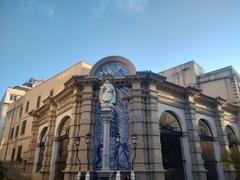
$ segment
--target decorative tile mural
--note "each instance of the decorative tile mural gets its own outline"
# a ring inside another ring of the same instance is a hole
[[[128,95],[130,92],[130,87],[119,87],[121,88],[116,88],[117,92],[118,99],[113,111],[112,116],[110,120],[110,142],[109,163],[110,169],[117,169],[117,160],[118,158],[117,149],[119,149],[119,168],[122,169],[130,169],[130,133],[128,109],[128,101],[121,98],[124,95]],[[103,137],[103,121],[101,115],[100,103],[98,101],[96,104],[96,112],[95,127],[95,137],[94,148],[93,169],[98,170],[102,168],[102,159]],[[115,135],[119,132],[121,139],[120,137],[120,142],[119,147],[116,146],[115,139]],[[95,94],[98,98],[99,91],[99,89],[98,88],[96,91],[95,89]]]
[[[113,62],[111,63],[105,64],[97,69],[95,73],[96,76],[101,78],[102,77],[103,77],[109,74],[113,76],[114,77],[124,77],[125,75],[129,75],[129,71],[127,67],[120,63]]]
[[[128,109],[128,101],[121,98],[125,95],[129,95],[131,87],[126,86],[116,87],[115,88],[117,96],[117,101],[114,107],[110,121],[110,136],[109,141],[110,139],[109,146],[110,151],[109,154],[109,163],[110,169],[117,169],[117,164],[118,166],[117,160],[119,155],[119,168],[122,169],[130,169],[130,133]],[[99,101],[96,102],[95,121],[95,135],[93,161],[93,170],[100,170],[102,167],[102,161],[103,139],[103,122],[101,113],[101,109]],[[129,74],[129,69],[122,64],[113,62],[104,65],[97,69],[95,75],[101,78],[106,75],[110,74],[114,77],[123,77]],[[116,146],[115,140],[115,136],[119,131],[120,137],[120,142],[119,147]],[[99,98],[99,91],[100,93],[99,87],[94,90],[94,96]],[[117,150],[118,150],[119,148],[119,154]]]

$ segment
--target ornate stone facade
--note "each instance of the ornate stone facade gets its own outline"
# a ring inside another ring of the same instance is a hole
[[[31,130],[32,134],[25,171],[35,179],[61,179],[70,180],[76,179],[78,171],[85,173],[89,168],[93,179],[100,179],[102,168],[104,140],[103,142],[104,131],[103,124],[106,117],[109,121],[109,174],[113,174],[119,168],[123,179],[130,175],[132,165],[135,172],[137,180],[160,180],[169,179],[208,180],[212,179],[231,180],[234,175],[234,169],[229,166],[223,166],[219,161],[223,152],[230,149],[225,128],[230,125],[237,138],[239,134],[239,107],[221,99],[209,97],[203,94],[197,89],[189,87],[185,88],[166,81],[165,77],[148,71],[137,72],[133,64],[121,57],[115,56],[102,59],[93,66],[88,76],[75,75],[65,83],[65,87],[59,94],[47,98],[42,106],[29,114],[34,117]],[[111,111],[106,114],[101,110],[99,99],[100,88],[106,79],[110,80],[116,90],[116,101]],[[36,169],[39,156],[38,145],[41,132],[47,126],[47,132],[41,170]],[[200,129],[200,122],[204,122],[211,133],[205,136]],[[132,135],[136,135],[137,139],[136,152],[133,147]],[[115,134],[120,133],[120,144],[116,146]],[[85,135],[90,133],[90,144],[86,143]],[[80,137],[80,144],[76,147],[76,137]],[[68,127],[62,128],[64,122],[68,122]],[[212,156],[214,162],[209,160],[208,153]],[[210,151],[205,151],[206,147],[211,147]],[[160,119],[165,119],[164,123],[160,123]],[[163,113],[169,114],[162,118]],[[178,130],[173,129],[178,124]],[[133,162],[134,152],[136,156]],[[172,142],[173,147],[169,146]]]

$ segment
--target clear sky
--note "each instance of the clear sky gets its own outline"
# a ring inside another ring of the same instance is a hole
[[[32,77],[38,79],[47,79],[70,66],[82,60],[91,64],[106,56],[113,55],[119,55],[127,58],[133,62],[138,70],[150,70],[158,72],[190,60],[195,60],[207,71],[209,71],[229,65],[233,65],[240,73],[240,0],[0,0],[0,97],[8,86],[13,86],[26,81]]]

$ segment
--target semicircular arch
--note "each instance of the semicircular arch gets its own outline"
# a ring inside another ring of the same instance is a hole
[[[232,130],[236,136],[237,138],[238,136],[239,138],[240,134],[238,130],[238,125],[234,123],[228,121],[226,122],[225,123],[225,127],[229,126]]]
[[[57,131],[57,137],[62,136],[60,135],[68,134],[69,129],[69,125],[71,117],[69,116],[65,116],[65,118],[64,116],[59,124]]]
[[[46,141],[47,131],[48,127],[45,127],[41,130],[38,140],[39,143],[44,142]]]
[[[202,120],[205,122],[211,131],[212,135],[212,137],[216,137],[218,136],[217,133],[216,125],[214,120],[215,120],[214,118],[210,118],[206,116],[198,116],[197,121],[197,128],[199,125],[199,121]]]
[[[198,132],[199,136],[204,137],[214,137],[214,135],[211,127],[211,123],[205,119],[202,118],[198,120]]]
[[[164,129],[166,129],[178,132],[182,132],[182,127],[181,120],[177,114],[173,111],[169,110],[167,110],[163,112],[162,113],[160,116],[159,122],[159,126]]]
[[[231,125],[227,125],[225,128],[227,134],[227,138],[229,142],[230,143],[236,140],[237,137],[235,132],[232,126]]]
[[[136,74],[136,69],[134,65],[127,59],[123,57],[119,56],[108,56],[110,57],[106,57],[98,61],[92,68],[89,74],[91,76],[103,77],[106,75],[110,75],[114,77],[122,77],[126,75]]]

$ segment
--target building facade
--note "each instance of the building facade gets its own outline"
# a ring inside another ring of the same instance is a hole
[[[212,97],[216,97],[219,96],[229,101],[229,102],[239,104],[240,100],[240,76],[238,72],[231,66],[229,66],[216,70],[206,73],[204,72],[203,68],[193,61],[188,62],[158,73],[165,76],[166,76],[167,80],[171,82],[185,87],[190,86],[195,87],[203,91],[201,92]]]
[[[2,136],[0,150],[0,160],[4,161],[15,160],[19,160],[26,161],[29,145],[32,136],[31,132],[32,128],[32,122],[33,118],[29,114],[29,112],[42,106],[43,104],[43,100],[47,98],[48,96],[52,96],[57,94],[64,89],[64,83],[74,75],[81,74],[88,74],[89,70],[91,67],[90,65],[83,62],[74,65],[73,66],[40,84],[39,81],[31,80],[25,84],[24,82],[24,87],[29,87],[29,89],[24,96],[18,99],[13,103],[10,104],[7,111],[3,134]]]
[[[221,155],[226,151],[239,151],[239,147],[233,142],[239,135],[239,125],[240,115],[239,106],[232,104],[220,97],[216,98],[205,95],[197,88],[180,86],[167,81],[165,77],[148,71],[138,71],[130,61],[122,57],[116,56],[111,56],[98,61],[92,68],[89,64],[85,72],[69,73],[69,76],[59,75],[66,78],[59,81],[57,76],[29,91],[25,96],[26,100],[17,101],[10,106],[8,113],[8,118],[12,117],[13,124],[9,124],[9,130],[6,134],[7,143],[3,145],[5,150],[2,154],[5,161],[22,159],[25,172],[34,179],[60,179],[71,180],[76,179],[78,172],[81,171],[83,180],[87,170],[93,179],[102,179],[115,176],[115,171],[120,170],[122,179],[127,179],[130,175],[130,170],[134,170],[137,180],[193,180],[230,180],[234,178],[235,170],[230,166],[224,166],[220,163]],[[103,110],[100,99],[103,85],[107,80],[112,85],[116,95],[116,99],[107,113]],[[21,126],[23,120],[28,122],[25,136],[12,137],[12,129],[18,129],[17,126]],[[31,106],[26,104],[28,108],[19,120],[18,113],[13,114],[20,105],[31,100]],[[33,96],[38,102],[39,93],[49,92],[41,96],[44,101],[37,106],[38,103],[32,103]],[[58,86],[62,86],[53,94],[49,94],[50,90]],[[116,139],[116,134],[120,136],[119,143]],[[26,146],[20,144],[24,142]]]
[[[42,80],[36,80],[31,78],[30,80],[21,85],[18,85],[14,87],[8,87],[5,92],[0,103],[0,142],[1,140],[2,134],[5,122],[6,115],[10,104],[14,102],[23,96],[24,96],[27,91],[43,82]],[[1,150],[1,146],[0,144],[0,148]]]
[[[220,96],[223,98],[228,100],[229,102],[239,104],[240,102],[240,76],[236,70],[231,66],[230,66],[210,72],[201,75],[198,80],[198,86],[202,91],[204,93],[209,95],[213,97]]]
[[[6,115],[10,104],[18,99],[23,96],[24,96],[27,89],[25,88],[20,88],[17,87],[13,88],[7,88],[7,89],[0,103],[0,140],[1,138],[5,122]]]

